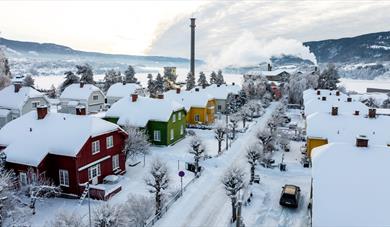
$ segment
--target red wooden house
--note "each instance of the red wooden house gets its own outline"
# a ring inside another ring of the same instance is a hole
[[[55,184],[60,185],[64,194],[80,196],[84,189],[85,183],[91,182],[92,196],[102,199],[106,199],[121,189],[119,184],[115,188],[102,184],[105,177],[111,175],[123,174],[125,170],[125,163],[124,144],[127,134],[118,126],[98,118],[85,115],[85,110],[82,106],[77,110],[78,115],[74,115],[59,113],[49,113],[46,106],[40,106],[36,110],[12,121],[0,130],[0,150],[6,154],[6,166],[14,170],[18,176],[20,184],[27,184],[36,181],[40,178],[51,179]]]

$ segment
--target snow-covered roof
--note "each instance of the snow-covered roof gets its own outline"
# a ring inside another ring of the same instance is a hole
[[[297,70],[293,69],[275,69],[277,70],[267,71],[261,71],[260,74],[266,76],[275,76],[285,72],[290,74],[295,72]]]
[[[1,109],[0,107],[0,117],[5,117],[9,115],[10,111],[11,110],[5,109]]]
[[[357,101],[353,101],[349,102],[339,96],[332,96],[332,98],[329,97],[328,99],[324,101],[320,98],[321,99],[313,99],[306,103],[304,107],[304,112],[305,116],[308,116],[313,113],[317,112],[330,113],[333,106],[334,107],[338,107],[338,112],[341,113],[351,114],[355,112],[356,110],[361,112],[360,113],[368,114],[368,109],[369,109],[366,105],[361,102]],[[335,97],[339,97],[340,98],[335,98]]]
[[[333,143],[318,147],[313,153],[312,163],[313,189],[312,226],[390,226],[390,216],[388,213],[388,205],[390,201],[388,194],[390,174],[390,148],[383,146],[374,146],[369,144],[366,148],[357,147],[353,144],[339,143]]]
[[[316,90],[312,89],[308,89],[304,91],[303,90],[303,95],[304,105],[305,105],[309,102],[314,99],[321,99],[322,97],[326,97],[326,99],[332,101],[341,100],[346,101],[348,97],[347,95],[341,92],[339,92],[339,96],[336,95],[337,91],[335,90],[320,89]],[[318,96],[317,91],[320,91],[320,93]]]
[[[171,90],[164,93],[164,97],[182,104],[188,112],[191,107],[193,107],[206,108],[209,101],[215,99],[209,93],[204,91],[206,89],[199,89],[199,91],[194,90],[188,91],[182,91],[178,94],[175,90]]]
[[[18,92],[15,92],[15,90],[14,85],[10,85],[1,90],[0,91],[0,107],[7,109],[16,109],[21,110],[26,102],[27,102],[29,98],[34,98],[41,97],[46,99],[45,95],[43,94],[31,87],[22,86]]]
[[[84,84],[84,86],[80,88],[80,84],[72,84],[68,86],[67,86],[60,96],[60,99],[67,99],[84,100],[88,100],[91,94],[96,91],[101,91],[99,88],[91,84]]]
[[[390,116],[376,116],[376,118],[368,118],[366,113],[361,113],[357,116],[350,114],[339,114],[334,116],[329,113],[323,113],[317,112],[308,116],[306,120],[307,124],[307,130],[306,128],[307,137],[318,137],[327,139],[329,143],[334,142],[347,142],[353,144],[355,143],[356,136],[361,135],[367,136],[371,144],[382,145],[386,145],[390,143],[390,134],[387,132],[390,125]]]
[[[129,95],[134,93],[136,90],[141,88],[141,86],[137,84],[133,83],[125,83],[127,84],[119,83],[114,83],[108,90],[106,96],[109,97],[121,98],[129,96]]]
[[[173,112],[182,109],[184,109],[183,105],[169,99],[157,99],[146,97],[138,96],[137,100],[134,103],[130,95],[121,99],[117,102],[112,105],[112,106],[107,112],[105,116],[108,117],[117,117],[119,118],[117,123],[120,125],[125,125],[129,124],[138,127],[145,127],[149,120],[167,122],[170,118]]]
[[[242,88],[238,85],[231,85],[223,84],[218,87],[216,84],[213,84],[203,89],[201,87],[197,87],[200,91],[201,92],[206,92],[212,97],[216,99],[227,99],[227,98],[230,93],[237,94],[238,94],[241,89]],[[195,90],[195,87],[194,89],[191,90]]]
[[[117,125],[95,117],[75,115],[60,113],[53,113],[49,112],[44,119],[37,120],[37,111],[32,111],[10,122],[0,130],[0,145],[7,146],[4,150],[7,156],[7,161],[10,162],[33,166],[37,166],[48,153],[52,154],[75,157],[89,137],[93,137],[104,133],[121,129]]]

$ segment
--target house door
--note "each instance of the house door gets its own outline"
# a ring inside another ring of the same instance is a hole
[[[99,174],[98,170],[98,166],[97,165],[90,168],[90,180],[91,180],[93,185],[99,184],[98,183],[98,178]]]

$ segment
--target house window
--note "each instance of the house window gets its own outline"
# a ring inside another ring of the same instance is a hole
[[[223,106],[219,105],[217,107],[218,111],[221,111],[222,107]]]
[[[35,101],[33,102],[32,103],[32,108],[35,109],[39,106],[40,102],[39,101]]]
[[[161,134],[159,130],[155,130],[154,133],[154,141],[161,141]]]
[[[24,172],[20,172],[19,175],[19,180],[21,185],[27,185],[28,181],[27,183],[27,174]]]
[[[176,120],[176,115],[174,113],[172,116],[172,122],[175,122]]]
[[[112,148],[114,146],[113,143],[113,136],[112,135],[108,137],[106,137],[106,145],[107,149]]]
[[[184,125],[181,125],[180,131],[180,135],[183,135],[184,133]]]
[[[113,170],[115,170],[119,168],[119,154],[115,154],[117,155],[113,155],[112,158],[112,164]]]
[[[97,141],[93,141],[92,144],[92,153],[93,155],[99,153],[100,151],[100,142],[98,139]]]
[[[199,122],[200,121],[200,117],[197,113],[194,117],[195,122]]]
[[[181,120],[182,118],[182,113],[180,111],[178,114],[178,120]]]
[[[36,173],[31,173],[31,183],[37,183],[37,177]]]
[[[95,165],[89,168],[88,171],[88,179],[91,180],[94,178],[99,177],[97,176],[101,176],[101,171],[100,164],[96,164],[98,165]]]
[[[174,140],[174,129],[171,129],[170,132],[170,139],[173,140]]]
[[[96,101],[97,101],[99,97],[97,96],[99,95],[93,95],[93,100]]]
[[[60,169],[59,172],[59,180],[60,186],[64,186],[69,187],[69,174],[67,170]]]

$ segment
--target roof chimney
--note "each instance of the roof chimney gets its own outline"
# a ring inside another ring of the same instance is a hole
[[[127,80],[123,79],[122,84],[125,85],[126,85],[126,81]]]
[[[195,88],[195,91],[198,92],[199,92],[199,88]]]
[[[317,95],[320,95],[321,94],[320,90],[317,90]]]
[[[79,106],[76,106],[76,115],[86,115],[86,107],[81,105],[77,105]]]
[[[44,119],[48,112],[48,108],[47,105],[41,105],[37,107],[37,114],[38,120],[43,119]]]
[[[17,93],[18,93],[22,86],[22,84],[20,83],[14,83],[14,92]]]
[[[332,107],[332,110],[331,115],[335,116],[338,115],[338,107]]]
[[[131,94],[131,96],[132,102],[136,102],[138,98],[138,94]]]
[[[352,98],[350,97],[348,97],[347,100],[347,102],[352,102]]]
[[[80,88],[83,88],[84,86],[84,82],[82,81],[80,81]]]
[[[181,88],[176,88],[176,93],[179,94],[180,94],[181,90]]]
[[[376,116],[376,109],[370,108],[368,113],[368,117],[371,118],[375,118]]]
[[[324,95],[322,98],[322,101],[326,101],[326,97]]]
[[[272,67],[270,63],[267,64],[267,69],[268,71],[272,71]]]
[[[158,99],[164,99],[164,95],[163,94],[159,94],[158,97]]]
[[[337,90],[336,92],[336,96],[340,96],[340,91]]]
[[[359,111],[357,110],[355,110],[354,115],[357,115],[355,116],[359,115]]]
[[[357,135],[356,142],[356,146],[359,147],[368,147],[368,138],[364,135],[359,135],[358,137]]]
[[[235,82],[232,82],[233,87],[235,84]]]

